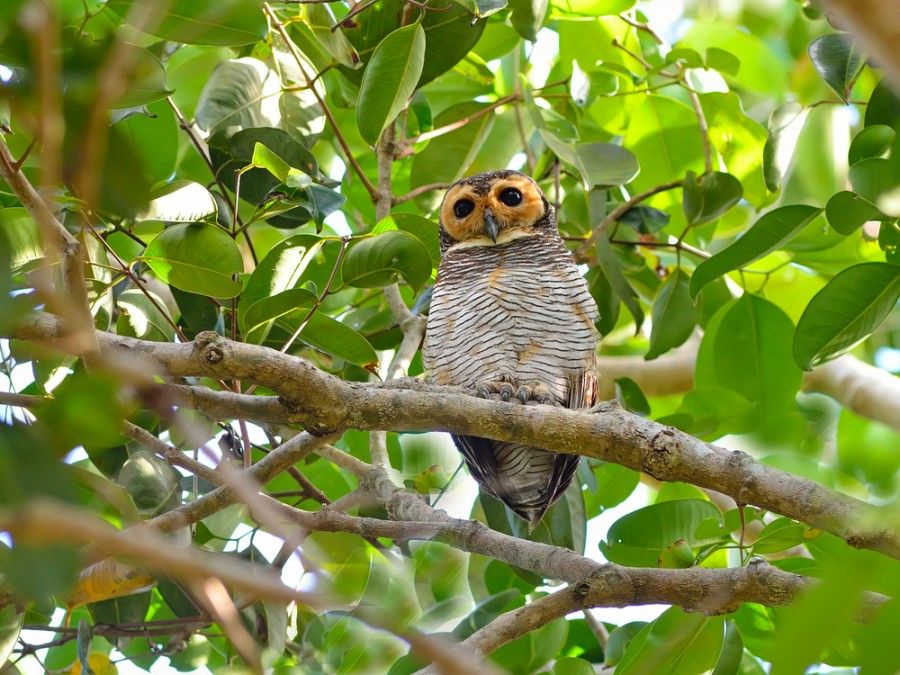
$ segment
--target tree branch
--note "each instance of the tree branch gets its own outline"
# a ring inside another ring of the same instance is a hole
[[[890,511],[760,463],[741,451],[731,452],[623,410],[609,402],[590,412],[479,399],[439,387],[419,384],[412,388],[346,382],[321,371],[307,361],[265,348],[233,342],[212,333],[200,333],[192,344],[156,343],[97,332],[103,351],[147,358],[150,372],[179,376],[211,376],[246,380],[278,390],[282,404],[310,431],[323,437],[306,436],[311,450],[338,437],[343,429],[414,431],[436,430],[501,440],[514,440],[558,452],[582,454],[640,470],[662,481],[684,481],[731,496],[738,504],[753,505],[790,517],[835,534],[855,546],[869,548],[900,559],[900,532]],[[41,313],[19,327],[14,336],[53,345],[65,334],[59,320]],[[257,467],[281,453],[274,452],[250,470],[265,471]]]

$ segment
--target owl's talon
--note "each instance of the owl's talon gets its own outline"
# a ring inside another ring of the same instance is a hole
[[[516,397],[520,400],[523,405],[527,403],[531,396],[531,390],[529,387],[522,385],[524,386],[520,386],[516,393]]]
[[[502,383],[499,388],[500,397],[503,402],[508,402],[512,396],[514,392],[513,387],[508,383]]]

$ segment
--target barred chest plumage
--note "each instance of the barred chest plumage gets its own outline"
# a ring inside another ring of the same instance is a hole
[[[431,304],[423,353],[425,362],[434,383],[472,387],[481,381],[507,376],[522,384],[546,386],[560,405],[566,405],[569,398],[569,382],[572,371],[594,370],[597,334],[594,324],[597,317],[596,306],[571,256],[555,232],[543,232],[494,246],[453,246],[443,255]]]

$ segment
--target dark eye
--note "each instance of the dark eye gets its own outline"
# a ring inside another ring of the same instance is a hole
[[[453,208],[454,215],[458,218],[464,218],[473,212],[475,205],[473,201],[469,199],[460,199],[454,203]]]
[[[499,200],[504,204],[508,206],[518,206],[523,200],[522,194],[518,189],[512,188],[507,188],[502,190],[499,196]]]

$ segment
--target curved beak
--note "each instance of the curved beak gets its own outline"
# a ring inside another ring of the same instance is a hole
[[[496,221],[492,212],[490,209],[485,209],[483,214],[485,230],[488,234],[494,243],[496,243],[500,228]]]

